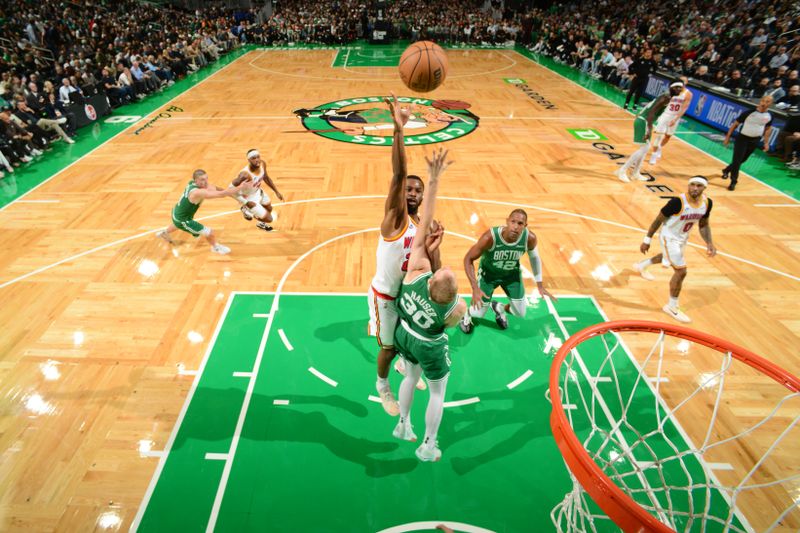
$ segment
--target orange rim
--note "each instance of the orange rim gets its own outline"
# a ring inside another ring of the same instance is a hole
[[[570,470],[593,500],[623,531],[673,532],[670,527],[660,522],[621,490],[594,462],[573,431],[563,408],[559,386],[560,369],[569,352],[585,340],[609,332],[620,332],[629,331],[659,333],[663,331],[667,335],[692,341],[724,353],[730,352],[734,358],[765,374],[793,393],[800,391],[800,379],[792,374],[760,356],[735,344],[715,336],[686,327],[650,321],[621,320],[597,324],[586,328],[569,337],[557,352],[550,370],[550,395],[552,403],[550,422],[555,440]]]

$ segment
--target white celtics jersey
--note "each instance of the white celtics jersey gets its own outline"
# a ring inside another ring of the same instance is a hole
[[[685,88],[680,95],[671,97],[669,102],[662,113],[661,117],[668,117],[673,118],[679,115],[687,97],[691,93],[687,90]]]
[[[372,281],[372,286],[375,291],[394,298],[398,295],[403,279],[407,271],[411,250],[411,244],[417,230],[415,223],[408,216],[406,228],[396,237],[388,240],[380,237],[376,254],[377,264],[376,273]]]
[[[252,182],[247,184],[241,189],[240,194],[242,196],[247,196],[260,189],[260,187],[265,175],[265,168],[263,162],[260,167],[259,172],[253,173],[249,165],[245,166],[240,172],[245,172],[252,178]]]
[[[704,195],[701,196],[700,206],[696,207],[690,206],[685,193],[677,197],[670,199],[667,204],[660,212],[668,217],[662,226],[661,233],[662,237],[671,240],[677,240],[684,243],[688,240],[690,232],[695,223],[701,219],[709,217],[713,202]]]

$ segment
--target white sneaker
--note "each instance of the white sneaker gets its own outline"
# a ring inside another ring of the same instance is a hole
[[[681,322],[686,323],[690,323],[691,319],[684,313],[678,308],[671,308],[668,303],[662,308],[664,312],[671,316],[673,318]]]
[[[32,155],[37,156],[39,156],[43,154],[44,153],[40,150],[38,149],[34,149],[32,150],[31,151]]]
[[[655,277],[652,273],[648,272],[646,268],[641,268],[639,263],[634,263],[633,268],[636,272],[640,274],[641,277],[649,281],[654,281]]]
[[[56,121],[59,124],[63,124],[67,122],[67,118],[65,117],[63,117],[56,119]]]
[[[432,447],[423,443],[423,444],[418,447],[415,453],[419,460],[425,462],[435,462],[441,460],[442,453],[440,449],[436,445],[432,446]]]
[[[660,158],[661,156],[660,150],[655,152],[651,155],[649,162],[650,165],[655,165]]]
[[[217,244],[213,246],[212,247],[212,251],[221,255],[224,255],[230,253],[231,249],[221,244]]]
[[[624,167],[620,167],[614,174],[619,180],[623,182],[628,183],[630,182],[630,178],[628,177],[626,169]]]
[[[413,428],[410,422],[401,422],[399,421],[395,428],[393,432],[394,437],[399,439],[411,442],[417,442],[417,436],[413,433]]]
[[[26,155],[27,156],[23,156],[19,159],[24,162],[27,163],[32,161],[32,159],[31,157]]]
[[[75,142],[72,138],[68,137],[65,137],[64,140],[66,143],[71,144],[75,144]]]
[[[171,244],[174,244],[174,242],[165,229],[157,232],[156,235],[157,237],[162,239]]]
[[[380,390],[379,389],[379,393],[382,405],[387,414],[391,416],[399,416],[399,405],[392,392],[390,386],[387,386]]]
[[[404,376],[406,375],[405,363],[404,363],[402,358],[398,358],[395,362],[394,368],[396,372],[397,372]],[[427,389],[427,386],[424,380],[421,376],[416,385],[416,389],[423,391]]]
[[[637,180],[640,181],[649,181],[649,178],[637,172],[633,177]]]

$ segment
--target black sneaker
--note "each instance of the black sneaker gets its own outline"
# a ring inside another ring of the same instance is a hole
[[[257,222],[256,227],[265,231],[269,232],[273,231],[273,227],[263,222]]]
[[[727,169],[723,169],[722,174],[722,178],[723,180],[727,180],[729,177],[729,172]]]
[[[504,308],[502,303],[495,301],[491,301],[491,307],[494,312],[496,316],[496,322],[500,328],[500,329],[504,330],[508,328],[508,322]]]
[[[466,322],[467,317],[466,313],[464,317],[459,323],[459,327],[463,333],[467,334],[471,334],[474,329],[474,325],[471,320],[468,322]]]
[[[729,186],[728,185],[728,190],[733,191],[735,190],[736,186],[736,182],[731,182]]]
[[[242,213],[245,220],[250,221],[253,219],[253,216],[249,214],[248,213],[246,210],[246,206],[242,206],[240,209]]]

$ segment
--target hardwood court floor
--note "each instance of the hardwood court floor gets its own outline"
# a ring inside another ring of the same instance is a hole
[[[231,291],[275,291],[288,267],[313,248],[330,241],[303,259],[281,285],[281,291],[365,292],[374,271],[375,233],[360,231],[378,226],[391,169],[389,148],[338,142],[305,132],[291,110],[396,91],[400,96],[414,96],[402,87],[393,68],[332,68],[335,50],[251,52],[169,104],[181,108],[135,135],[132,130],[110,141],[26,197],[48,203],[15,203],[0,212],[0,296],[5,303],[0,313],[0,387],[3,411],[0,434],[0,530],[38,531],[130,527],[169,437]],[[651,184],[618,182],[610,154],[631,154],[631,115],[511,51],[449,51],[451,74],[433,98],[468,102],[481,123],[473,133],[446,144],[457,163],[444,175],[437,214],[448,230],[472,239],[503,220],[512,207],[524,207],[540,241],[547,286],[557,294],[592,295],[611,319],[668,320],[659,310],[666,299],[669,273],[654,269],[659,281],[647,283],[632,272],[643,232],[665,201],[661,196],[684,191],[688,175],[718,176],[721,163],[675,139],[668,145]],[[798,209],[758,206],[788,203],[784,195],[744,177],[733,194],[716,178],[707,192],[714,201],[711,226],[720,255],[708,259],[702,248],[687,248],[689,272],[681,302],[696,327],[749,348],[797,374],[800,370],[796,347],[800,333]],[[197,213],[234,252],[221,258],[187,235],[173,249],[151,234],[169,222],[169,213],[195,168],[205,168],[216,185],[225,186],[245,163],[245,151],[259,147],[287,202],[277,207],[276,233],[264,234],[242,219],[233,200],[208,201]],[[769,409],[783,392],[776,386],[749,390],[740,405],[723,405],[735,430],[744,404],[752,418]],[[443,260],[457,271],[462,292],[468,287],[460,265],[469,241],[451,234],[443,244]],[[424,175],[424,147],[409,147],[409,172]],[[608,139],[600,145],[576,138],[566,130],[592,128]],[[674,383],[696,382],[698,371],[684,364],[670,377]],[[773,471],[797,471],[792,449],[784,449]],[[373,374],[363,375],[365,393],[372,393]],[[526,79],[527,92],[503,78]],[[741,371],[742,391],[747,391],[751,374]],[[727,458],[731,464],[747,464],[747,459]]]

